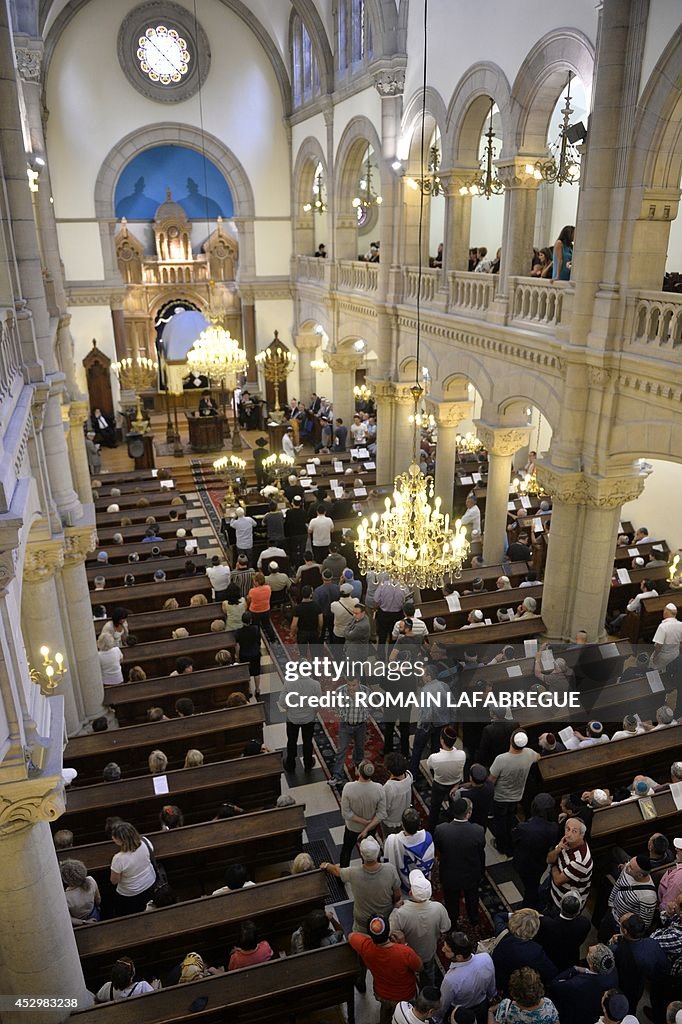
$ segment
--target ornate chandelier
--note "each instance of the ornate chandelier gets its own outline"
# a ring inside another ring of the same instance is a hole
[[[315,359],[310,361],[310,368],[316,371],[321,372],[327,372],[330,368],[329,364],[323,359]]]
[[[533,495],[540,498],[547,496],[547,493],[537,478],[536,474],[520,474],[520,476],[513,479],[512,486],[515,492],[520,495]]]
[[[238,340],[231,337],[230,332],[217,322],[213,322],[202,331],[187,355],[187,362],[190,369],[200,374],[223,382],[228,386],[235,383],[229,379],[246,370],[248,363],[247,357]]]
[[[365,384],[355,385],[353,389],[353,394],[356,399],[360,400],[369,401],[373,395],[372,388]]]
[[[578,181],[580,176],[580,155],[574,143],[575,137],[585,136],[582,124],[570,127],[570,117],[574,112],[570,104],[571,100],[570,87],[573,74],[569,71],[568,76],[565,104],[562,110],[562,123],[560,128],[558,140],[549,147],[552,153],[548,160],[539,160],[532,164],[526,164],[526,173],[531,174],[537,180],[544,180],[550,183],[556,183],[560,188],[563,183],[573,184]]]
[[[417,464],[417,428],[415,419],[413,463],[406,472],[396,477],[392,504],[390,498],[386,498],[384,513],[373,513],[370,520],[364,518],[358,528],[358,539],[356,547],[361,572],[387,572],[393,580],[406,586],[433,589],[441,587],[447,578],[458,577],[469,549],[465,528],[458,519],[452,530],[448,517],[440,512],[441,499],[436,497],[432,506],[429,499],[434,498],[434,477],[424,475]],[[423,391],[418,383],[412,389],[415,418]]]
[[[372,184],[372,169],[370,159],[370,153],[368,147],[366,161],[365,176],[359,180],[359,194],[352,201],[352,205],[356,210],[361,209],[367,209],[374,205],[380,206],[383,201],[382,196],[375,193]]]
[[[472,432],[468,432],[464,435],[458,434],[456,436],[456,447],[458,451],[469,453],[476,453],[484,447],[483,444],[477,436]]]
[[[324,199],[323,194],[323,178],[321,170],[315,177],[312,189],[313,197],[312,202],[308,202],[303,205],[303,211],[307,213],[312,212],[318,214],[322,214],[327,212],[327,204]]]
[[[407,183],[410,188],[423,194],[435,197],[439,195],[444,194],[445,190],[438,173],[440,165],[440,152],[438,146],[434,144],[430,149],[429,154],[429,161],[427,166],[430,176],[417,178],[408,178]]]
[[[461,195],[483,196],[488,200],[494,194],[498,195],[504,193],[504,184],[497,177],[493,165],[495,153],[493,140],[495,136],[493,129],[493,112],[494,102],[492,100],[489,117],[489,125],[486,135],[486,142],[483,154],[481,158],[481,166],[482,174],[478,177],[462,186],[459,191]]]

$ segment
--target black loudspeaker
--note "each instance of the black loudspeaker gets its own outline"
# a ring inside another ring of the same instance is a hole
[[[143,435],[139,433],[133,432],[127,434],[126,438],[128,453],[130,458],[135,459],[141,458],[144,454],[145,449],[144,444]]]
[[[574,144],[585,141],[587,137],[587,131],[582,121],[569,126],[566,131],[566,137],[569,143]]]

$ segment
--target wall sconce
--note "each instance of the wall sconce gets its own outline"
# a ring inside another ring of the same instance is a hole
[[[31,680],[39,684],[42,693],[47,696],[58,687],[60,678],[64,676],[67,670],[63,655],[59,652],[55,652],[54,657],[50,657],[50,648],[42,645],[39,652],[43,660],[42,671],[29,666]]]

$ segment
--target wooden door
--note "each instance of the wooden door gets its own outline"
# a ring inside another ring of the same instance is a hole
[[[83,360],[83,365],[85,369],[90,407],[91,412],[98,407],[104,414],[110,417],[115,416],[111,384],[111,360],[97,348],[96,339],[93,339],[93,348]]]

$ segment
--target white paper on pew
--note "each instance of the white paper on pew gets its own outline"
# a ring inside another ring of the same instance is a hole
[[[367,496],[367,489],[364,487],[357,487],[359,488],[354,488],[354,494],[358,497]]]
[[[360,503],[353,503],[352,507],[353,511],[357,512],[360,516],[362,513],[362,507]]]
[[[463,485],[471,485],[475,482],[474,481],[473,477],[469,476],[465,476],[467,477],[461,477],[459,482]]]
[[[541,518],[537,517],[533,519],[533,530],[537,533],[544,532],[544,527]]]
[[[313,464],[306,464],[306,469],[308,473],[309,476],[313,476],[316,475],[316,466]]]
[[[634,557],[638,557],[640,553],[638,548],[630,548],[632,549],[628,549],[628,556],[634,558]]]
[[[334,479],[330,479],[329,484],[330,482],[330,487],[334,488],[338,487],[338,478],[332,478]]]
[[[619,522],[618,527],[618,534],[622,534],[624,531],[622,522]]]
[[[453,612],[457,612],[461,610],[461,605],[459,593],[455,592],[450,594],[446,598],[446,602],[450,611]]]
[[[372,461],[368,461],[364,462],[364,468],[369,471],[372,470],[376,469],[376,463]]]
[[[617,643],[607,643],[599,646],[599,648],[602,659],[606,659],[618,657],[619,653]]]
[[[633,716],[636,721],[637,725],[638,726],[642,726],[642,721],[639,715],[635,713]]]
[[[359,457],[359,449],[357,448],[352,448],[350,451],[351,458],[354,459],[358,459]]]
[[[413,617],[420,618],[420,620],[423,616],[420,608],[416,608],[414,612]]]
[[[152,478],[157,478],[158,473],[158,469],[154,468],[151,470]]]
[[[484,621],[484,625],[488,626],[492,625],[492,620],[489,618],[485,618]]]
[[[356,451],[358,451],[358,458],[362,460],[363,459],[369,459],[369,451],[365,448],[360,448]]]
[[[314,482],[309,478],[300,478],[300,485],[304,488],[312,488]]]
[[[523,507],[523,508],[528,509],[531,507],[531,501],[529,497],[524,495],[521,499],[521,503]]]
[[[541,652],[541,664],[543,669],[548,672],[552,671],[555,666],[555,659],[552,651],[547,649]]]
[[[562,743],[565,744],[574,738],[575,734],[572,727],[569,726],[559,731],[558,736]]]
[[[343,464],[341,461],[335,460],[333,464],[333,466],[334,472],[341,473],[343,473]]]
[[[664,685],[657,670],[653,670],[646,673],[646,677],[652,693],[664,691]]]
[[[523,673],[521,667],[517,665],[507,667],[507,673],[508,677],[520,677]]]
[[[524,652],[526,657],[534,657],[537,652],[538,643],[537,639],[529,639],[524,641]]]
[[[158,775],[153,777],[154,795],[161,795],[168,794],[169,792],[168,780],[166,775]]]
[[[665,551],[663,545],[657,544],[656,544],[652,546],[652,550],[661,552]]]
[[[481,481],[482,477],[480,473],[473,473],[472,478],[475,483],[479,483]]]
[[[515,512],[516,510],[516,506],[514,501],[509,501],[507,505],[507,510],[510,512]]]
[[[508,621],[512,621],[514,618],[514,609],[510,607],[509,606],[506,610],[508,619]]]
[[[197,539],[187,539],[185,546],[185,554],[197,553],[198,548],[198,543]]]
[[[160,485],[161,489],[174,489],[175,485],[173,480],[161,480]]]
[[[631,582],[631,579],[628,570],[625,568],[618,568],[617,573],[618,579],[621,584],[627,584]]]
[[[678,782],[670,784],[670,791],[677,809],[682,811],[682,782]]]

